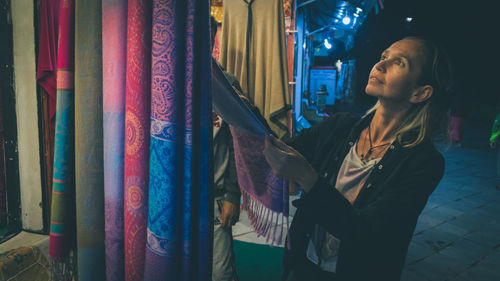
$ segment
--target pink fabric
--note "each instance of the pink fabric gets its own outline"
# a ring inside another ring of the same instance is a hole
[[[42,0],[41,3],[40,13],[39,44],[38,57],[37,80],[40,85],[45,89],[49,96],[49,111],[51,120],[55,119],[54,118],[56,107],[56,75],[57,55],[58,39],[59,17],[59,0]],[[54,126],[54,122],[50,123]]]
[[[124,280],[124,157],[124,122],[126,65],[127,29],[126,23],[127,19],[127,0],[102,0],[102,33],[103,107],[104,167],[104,193],[105,215],[106,281]]]
[[[451,116],[450,121],[450,136],[452,141],[456,141],[457,142],[461,141],[463,137],[464,127],[464,118],[455,116]]]
[[[219,61],[220,53],[220,38],[222,33],[221,30],[221,25],[218,25],[216,35],[213,43],[214,45],[212,49],[212,56],[218,61]]]

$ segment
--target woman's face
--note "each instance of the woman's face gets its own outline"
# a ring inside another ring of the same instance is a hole
[[[368,82],[365,90],[368,95],[374,96],[387,101],[391,100],[399,102],[405,101],[409,101],[412,93],[418,88],[417,82],[422,72],[424,57],[423,53],[418,49],[422,47],[420,41],[409,39],[406,39],[396,42],[383,52],[379,61],[375,64],[370,73]]]

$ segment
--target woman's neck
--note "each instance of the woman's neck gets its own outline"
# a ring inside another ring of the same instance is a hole
[[[390,107],[386,106],[385,107],[383,103],[379,103],[379,105],[370,124],[371,127],[372,139],[374,145],[381,143],[392,141],[394,139],[396,130],[399,125],[402,121],[406,114],[409,109],[409,106],[402,106]]]

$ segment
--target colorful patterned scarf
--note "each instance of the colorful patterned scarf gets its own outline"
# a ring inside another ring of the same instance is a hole
[[[211,229],[213,218],[213,207],[210,196],[213,180],[210,176],[210,156],[212,152],[210,145],[212,135],[210,83],[210,44],[209,21],[209,2],[192,0],[182,1],[158,0],[153,2],[152,88],[151,105],[151,118],[149,204],[146,258],[144,280],[203,280],[212,275],[210,271],[212,258]]]
[[[146,243],[147,218],[148,212],[147,204],[148,196],[149,168],[150,109],[151,77],[151,44],[146,44],[142,42],[151,42],[151,33],[152,27],[151,23],[152,11],[151,0],[129,0],[128,4],[127,37],[127,69],[126,92],[125,137],[125,169],[124,173],[125,197],[125,280],[130,281],[144,280],[144,263]]]

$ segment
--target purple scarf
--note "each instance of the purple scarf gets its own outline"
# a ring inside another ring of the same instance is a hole
[[[265,139],[265,135],[256,135],[230,125],[233,138],[236,165],[239,184],[242,192],[243,198],[242,209],[246,211],[257,234],[266,237],[269,244],[282,244],[284,228],[288,226],[288,216],[289,212],[288,197],[288,185],[286,181],[275,176],[271,168],[268,164],[263,154]]]

